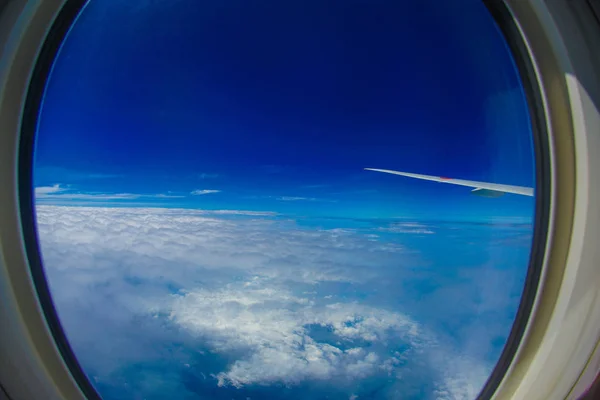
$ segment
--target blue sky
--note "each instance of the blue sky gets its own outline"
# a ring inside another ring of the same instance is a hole
[[[35,183],[46,203],[136,205],[154,205],[192,208],[266,210],[292,214],[360,218],[413,217],[439,219],[531,218],[534,200],[514,195],[491,199],[469,195],[469,189],[362,171],[366,167],[380,168],[533,187],[532,143],[526,106],[515,68],[499,32],[481,2],[469,0],[460,8],[429,0],[416,2],[368,1],[130,1],[91,1],[66,40],[51,73],[40,117],[36,153]]]

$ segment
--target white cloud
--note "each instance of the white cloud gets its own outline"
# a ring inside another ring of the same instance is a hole
[[[489,376],[490,370],[482,366],[480,361],[469,357],[460,356],[455,359],[453,364],[455,369],[454,371],[450,370],[444,372],[440,381],[436,383],[436,388],[434,392],[437,400],[471,400],[476,398],[481,390],[483,384]],[[457,375],[456,370],[461,371],[461,373]]]
[[[197,270],[200,259],[202,268],[210,270],[238,270],[250,276],[259,276],[272,279],[286,279],[314,284],[321,282],[352,282],[368,279],[376,279],[378,272],[373,269],[378,257],[385,257],[391,252],[401,252],[401,246],[366,241],[349,230],[324,230],[298,229],[293,221],[270,219],[278,214],[271,212],[232,210],[201,210],[138,208],[59,207],[39,205],[38,210],[38,222],[40,230],[47,229],[54,234],[45,238],[50,251],[68,246],[71,259],[76,260],[91,251],[106,256],[120,252],[119,256],[135,267],[139,264],[138,257],[153,258],[161,267],[170,268],[170,263],[177,263],[180,271],[187,267]],[[60,264],[65,265],[69,260],[63,259]],[[89,238],[94,238],[91,242],[82,242]],[[242,220],[236,217],[250,217]]]
[[[434,234],[435,232],[430,225],[412,222],[397,222],[385,227],[381,227],[376,230],[384,232],[401,233],[420,234]]]
[[[431,270],[429,258],[404,243],[411,235],[382,232],[379,238],[377,227],[333,229],[304,228],[276,213],[259,211],[138,208],[63,207],[37,205],[37,212],[43,260],[62,323],[80,359],[101,381],[111,383],[115,372],[130,365],[163,360],[175,341],[191,351],[175,358],[223,389],[275,384],[292,385],[314,381],[333,382],[340,388],[348,388],[347,396],[361,396],[356,385],[366,377],[384,376],[391,393],[421,393],[423,380],[433,383],[435,399],[463,399],[479,390],[493,365],[485,357],[489,352],[489,342],[510,325],[511,289],[518,300],[519,282],[509,279],[505,271],[484,265],[457,270],[453,286],[445,285],[446,271]],[[435,330],[424,317],[423,310],[448,323],[470,317],[473,322],[458,329]],[[193,360],[199,353],[206,357],[226,357],[228,361],[212,372]],[[406,222],[396,228],[438,231],[429,225]],[[426,294],[415,295],[415,286],[424,282],[434,288]],[[446,337],[450,333],[466,339],[464,345]],[[501,255],[489,254],[491,260],[501,260]]]
[[[285,196],[282,196],[275,198],[280,201],[315,201],[319,199],[315,198],[305,197]]]
[[[186,196],[171,193],[147,194],[125,193],[112,193],[90,192],[83,192],[77,191],[71,187],[64,187],[59,184],[56,184],[52,186],[35,187],[35,196],[38,201],[48,202],[49,201],[61,201],[65,203],[75,201],[99,201],[122,200],[148,199],[159,198],[165,199],[172,198],[182,198]]]
[[[153,195],[150,197],[161,198],[184,198],[187,196],[180,194],[176,194],[172,192],[169,192],[165,194],[159,194]]]
[[[112,193],[114,194],[106,193],[65,193],[63,192],[55,195],[51,194],[44,195],[39,197],[47,199],[79,200],[110,200],[137,199],[143,196],[139,194],[127,193]]]
[[[338,201],[336,200],[321,198],[310,197],[294,196],[278,196],[274,197],[272,196],[267,197],[269,198],[273,198],[278,201],[299,201],[320,202],[325,202],[334,203]]]
[[[312,197],[296,196],[282,196],[264,195],[258,196],[252,195],[254,196],[245,196],[244,199],[267,199],[279,201],[290,202],[301,202],[305,201],[310,202],[322,202],[335,203],[339,201],[337,200],[329,199]]]
[[[59,193],[62,191],[66,190],[65,188],[61,188],[60,184],[56,184],[51,186],[36,187],[35,189],[35,193],[36,197],[41,197],[46,196],[52,194]]]
[[[279,214],[277,212],[265,211],[256,211],[234,210],[196,210],[202,213],[206,214],[225,215],[235,215],[258,216],[275,216]]]
[[[194,195],[203,195],[216,193],[220,193],[221,191],[222,190],[208,189],[198,189],[193,191],[189,194]]]
[[[272,288],[270,284],[256,289],[241,285],[229,285],[224,289],[213,291],[200,290],[176,295],[170,308],[170,318],[200,337],[219,353],[246,349],[249,355],[233,363],[228,370],[218,374],[219,386],[230,385],[237,387],[252,384],[268,385],[273,383],[296,384],[306,380],[361,379],[379,372],[389,357],[384,358],[369,350],[367,343],[384,341],[394,338],[413,345],[421,339],[418,325],[400,314],[361,305],[355,302],[323,305],[303,297],[298,297],[284,289]],[[328,343],[320,342],[311,337],[309,327],[315,325],[326,327],[336,340],[353,345],[357,341],[362,344],[347,349]]]

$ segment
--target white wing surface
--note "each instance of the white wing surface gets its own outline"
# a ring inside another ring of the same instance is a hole
[[[491,183],[465,180],[459,179],[410,173],[396,171],[383,169],[365,168],[365,170],[387,173],[419,179],[464,186],[475,188],[472,192],[474,194],[490,197],[497,197],[505,193],[509,193],[530,196],[534,196],[534,189],[530,187],[517,186]]]

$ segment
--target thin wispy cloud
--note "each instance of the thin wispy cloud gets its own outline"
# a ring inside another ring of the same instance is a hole
[[[275,198],[280,201],[318,201],[318,199],[316,198],[308,197],[288,196],[282,196]]]
[[[199,214],[216,215],[233,215],[256,216],[261,216],[265,217],[276,216],[280,214],[272,211],[262,211],[240,210],[197,210]]]
[[[257,200],[264,199],[280,201],[287,202],[337,202],[338,200],[319,198],[315,197],[297,196],[276,196],[272,195],[258,196],[245,196],[244,199],[253,199]]]
[[[142,195],[130,193],[116,193],[112,194],[108,193],[61,193],[57,194],[51,194],[40,197],[43,198],[67,199],[80,200],[113,200],[135,199],[139,199]],[[145,196],[148,197],[156,197],[156,194],[151,196]]]
[[[388,226],[382,227],[377,228],[378,231],[383,232],[399,233],[418,234],[434,234],[435,232],[430,226],[425,224],[412,222],[400,222],[396,223],[393,223]]]
[[[197,196],[198,195],[203,195],[219,193],[221,192],[221,190],[211,189],[198,189],[193,191],[189,194]]]
[[[75,200],[100,200],[123,199],[136,199],[141,197],[143,195],[130,193],[109,193],[91,192],[87,193],[75,191],[70,188],[62,186],[61,184],[55,184],[51,186],[35,187],[35,197],[39,200],[52,199]]]
[[[117,193],[95,192],[84,192],[78,191],[70,187],[66,187],[60,184],[55,184],[51,186],[43,186],[35,188],[35,198],[39,201],[62,201],[66,202],[73,201],[99,201],[122,200],[149,199],[158,199],[181,198],[186,196],[172,193],[145,194],[131,193]]]
[[[323,202],[334,203],[338,201],[336,200],[328,199],[312,197],[294,196],[278,196],[273,198],[278,201],[291,202],[298,202],[296,201],[303,202],[301,201],[310,202]]]
[[[154,196],[154,197],[159,198],[185,198],[186,196],[182,194],[178,194],[173,192],[166,192],[168,193],[163,193],[155,195]]]

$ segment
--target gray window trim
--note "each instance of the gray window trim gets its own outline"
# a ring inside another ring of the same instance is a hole
[[[511,15],[522,36],[542,91],[541,109],[548,129],[550,172],[549,220],[539,286],[526,327],[513,359],[492,398],[528,400],[576,399],[585,391],[600,370],[600,245],[600,181],[596,175],[600,170],[600,92],[598,72],[600,68],[597,52],[600,34],[597,22],[587,0],[505,0]],[[12,400],[50,399],[86,399],[55,341],[37,292],[27,256],[19,198],[18,165],[19,137],[29,84],[43,44],[64,2],[60,0],[14,0],[0,4],[0,175],[3,188],[0,194],[0,381]]]

